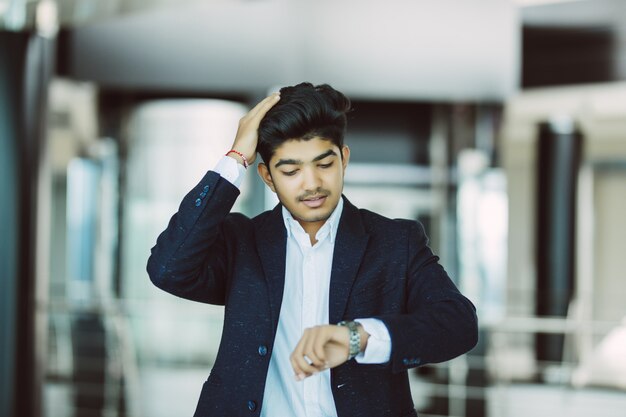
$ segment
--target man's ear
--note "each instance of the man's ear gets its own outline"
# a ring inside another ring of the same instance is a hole
[[[348,146],[346,145],[344,145],[341,150],[342,154],[342,163],[344,172],[349,162],[350,156],[350,150]]]
[[[269,171],[269,168],[264,164],[266,163],[258,162],[257,167],[258,173],[261,178],[274,193],[276,193],[276,192],[271,174]]]

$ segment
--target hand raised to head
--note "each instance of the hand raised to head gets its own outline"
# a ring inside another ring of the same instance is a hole
[[[249,164],[253,163],[256,157],[256,149],[258,141],[258,129],[261,121],[267,112],[279,101],[280,97],[279,93],[274,93],[261,101],[244,116],[240,119],[236,136],[233,144],[232,149],[237,151],[243,154]],[[238,158],[237,154],[232,153],[229,155]]]

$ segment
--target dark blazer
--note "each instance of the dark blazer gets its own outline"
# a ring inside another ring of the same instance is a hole
[[[331,370],[332,391],[339,417],[416,416],[409,387],[407,370],[428,363],[445,361],[467,352],[477,343],[477,322],[474,306],[459,292],[427,245],[427,238],[421,225],[416,221],[388,219],[369,211],[355,208],[346,198],[336,237],[330,284],[329,315],[330,323],[362,317],[377,317],[388,327],[392,344],[391,360],[387,363],[374,365],[360,364],[353,360]],[[287,236],[280,205],[251,219],[241,214],[229,213],[239,193],[238,189],[214,172],[209,171],[198,185],[186,196],[164,232],[159,237],[148,262],[148,274],[156,286],[177,296],[205,303],[225,305],[224,327],[216,362],[202,390],[194,417],[257,416],[261,410],[267,372],[278,322],[283,292]]]

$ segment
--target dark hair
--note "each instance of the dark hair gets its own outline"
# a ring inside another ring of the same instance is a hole
[[[264,162],[268,164],[276,149],[285,142],[292,139],[307,140],[318,137],[328,140],[340,148],[343,148],[343,141],[347,123],[346,113],[350,110],[351,104],[349,99],[341,93],[326,84],[316,86],[306,82],[298,85],[280,88],[280,101],[271,108],[261,121],[258,131],[258,141],[257,150]]]

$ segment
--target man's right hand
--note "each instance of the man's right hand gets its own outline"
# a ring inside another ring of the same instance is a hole
[[[267,112],[279,101],[280,97],[279,93],[274,93],[261,101],[243,117],[240,119],[236,136],[232,149],[237,151],[243,154],[247,160],[248,164],[252,164],[256,157],[256,149],[258,141],[258,129],[261,121]],[[238,160],[238,162],[243,163],[240,157],[235,152],[227,154]]]

